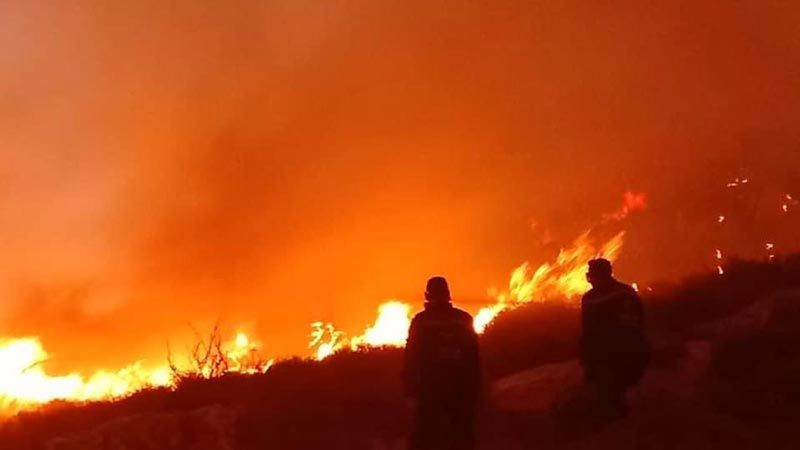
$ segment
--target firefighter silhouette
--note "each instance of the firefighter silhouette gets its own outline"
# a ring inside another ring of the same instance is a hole
[[[628,389],[638,383],[649,361],[649,353],[643,330],[643,311],[641,302],[637,293],[632,287],[618,281],[613,277],[611,264],[607,259],[598,258],[589,262],[587,279],[593,287],[583,297],[581,305],[582,312],[581,360],[586,385],[594,395],[596,402],[597,414],[613,418],[624,416],[627,412],[625,398]]]
[[[405,352],[404,380],[407,395],[415,402],[415,415],[409,445],[411,450],[470,450],[474,448],[474,422],[476,406],[480,389],[480,370],[478,341],[470,314],[452,306],[448,282],[442,277],[433,277],[428,281],[425,293],[425,309],[414,317],[411,324]]]

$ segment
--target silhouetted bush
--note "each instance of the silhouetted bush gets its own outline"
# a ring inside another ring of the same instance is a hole
[[[528,304],[500,315],[496,321],[489,326],[481,337],[481,345],[486,376],[490,379],[504,376],[522,370],[543,364],[562,361],[577,357],[580,328],[580,313],[579,304],[571,304],[556,302]]]

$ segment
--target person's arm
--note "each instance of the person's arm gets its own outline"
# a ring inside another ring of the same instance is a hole
[[[643,309],[640,297],[632,288],[625,292],[623,299],[619,304],[618,319],[618,325],[629,335],[640,335],[643,331]]]
[[[482,387],[482,367],[480,355],[480,348],[478,335],[474,328],[472,320],[470,317],[470,321],[467,325],[470,338],[470,357],[471,371],[473,379],[474,392],[476,396],[476,401],[480,394]]]
[[[419,362],[420,356],[418,319],[414,318],[411,323],[408,334],[404,355],[403,381],[404,385],[404,390],[407,397],[416,397],[418,393],[420,371]]]
[[[579,345],[579,357],[581,365],[585,368],[587,367],[588,357],[588,342],[587,338],[588,316],[586,304],[586,297],[584,296],[581,303],[581,327]]]

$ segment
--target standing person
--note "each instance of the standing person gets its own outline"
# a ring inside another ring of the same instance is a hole
[[[649,361],[649,352],[643,332],[643,311],[639,296],[632,287],[618,281],[612,276],[612,264],[606,259],[598,258],[589,262],[587,278],[593,288],[582,297],[582,312],[581,360],[585,382],[594,396],[600,411],[595,411],[602,417],[610,419],[623,417],[628,413],[625,399],[627,390],[638,383]]]
[[[480,387],[480,366],[477,334],[474,329],[472,316],[453,306],[447,281],[442,277],[433,277],[427,283],[425,294],[425,309],[414,317],[411,323],[405,351],[404,381],[407,395],[415,402],[415,415],[409,445],[410,450],[474,450],[474,419]]]

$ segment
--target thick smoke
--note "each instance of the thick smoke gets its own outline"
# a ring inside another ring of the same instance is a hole
[[[795,119],[800,115],[800,8],[784,2],[680,2],[648,7],[634,1],[585,6],[584,2],[419,2],[239,1],[34,2],[6,1],[0,7],[0,230],[2,237],[0,335],[40,335],[65,366],[126,363],[136,356],[162,357],[166,340],[180,340],[189,324],[216,320],[252,329],[276,355],[303,351],[309,321],[330,319],[345,329],[357,329],[369,321],[378,302],[391,297],[418,300],[426,275],[447,273],[460,300],[484,299],[488,285],[499,285],[520,261],[543,259],[610,209],[627,189],[648,193],[648,212],[632,219],[619,271],[629,279],[672,278],[712,263],[716,245],[753,256],[767,238],[788,249],[799,244],[770,203],[800,185],[794,174],[800,151]],[[726,181],[750,176],[749,190],[726,191]],[[547,244],[529,227],[534,222],[548,229]],[[719,232],[713,219],[725,213],[731,227]]]

